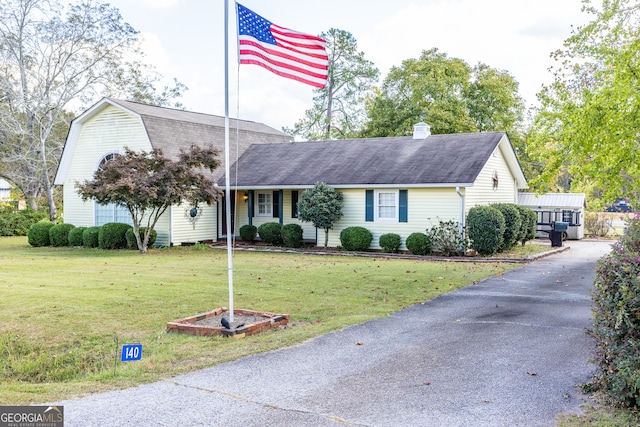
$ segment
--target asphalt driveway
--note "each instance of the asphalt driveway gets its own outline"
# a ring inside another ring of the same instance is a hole
[[[254,356],[153,384],[56,403],[64,406],[65,426],[314,426],[553,426],[557,413],[577,411],[584,400],[578,385],[589,379],[594,368],[589,362],[591,341],[585,331],[592,324],[590,292],[596,260],[609,252],[611,242],[581,241],[568,243],[571,249],[421,304],[416,305],[390,316],[319,337],[297,346]]]

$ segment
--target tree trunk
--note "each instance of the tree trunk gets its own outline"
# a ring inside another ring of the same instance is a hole
[[[327,122],[325,138],[327,140],[331,139],[330,138],[331,131],[332,113],[333,90],[333,78],[329,78],[328,85],[327,92],[328,90],[327,107]]]
[[[329,229],[325,229],[324,232],[325,230],[325,237],[324,248],[327,249],[328,245],[328,239],[329,233]]]

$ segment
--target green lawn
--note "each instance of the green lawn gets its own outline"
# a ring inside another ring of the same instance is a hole
[[[167,322],[228,305],[227,257],[225,248],[215,249],[199,246],[152,250],[143,256],[134,251],[108,251],[78,248],[31,248],[24,237],[0,239],[0,405],[19,405],[64,399],[88,393],[130,386],[172,376],[252,354],[294,344],[326,332],[387,315],[403,308],[518,266],[493,262],[473,262],[455,263],[411,260],[270,253],[236,252],[234,256],[235,308],[291,314],[291,323],[287,328],[241,339],[198,337],[166,333]],[[143,355],[142,361],[123,363],[119,361],[119,346],[125,343],[142,343]]]

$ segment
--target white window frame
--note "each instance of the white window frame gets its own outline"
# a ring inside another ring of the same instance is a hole
[[[255,217],[273,217],[273,192],[256,192],[255,199],[254,213]],[[266,200],[262,202],[260,200],[261,196],[264,196]],[[261,206],[265,207],[264,212],[259,211]]]
[[[125,207],[114,204],[108,204],[104,205],[97,203],[94,199],[94,223],[96,226],[100,226],[110,222],[114,222],[125,223],[133,226],[133,221],[130,213]],[[101,168],[103,164],[113,159],[118,152],[114,151],[106,154],[102,157],[98,164],[97,169]]]
[[[374,190],[374,221],[379,222],[399,222],[399,190],[390,190],[387,189],[383,190]],[[380,202],[380,196],[384,194],[389,194],[393,195],[393,205],[389,204],[384,206],[393,207],[394,217],[380,216],[380,208],[383,207]]]

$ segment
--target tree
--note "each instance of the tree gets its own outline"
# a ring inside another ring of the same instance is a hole
[[[554,55],[558,63],[554,70],[554,82],[539,94],[541,105],[534,123],[531,150],[545,167],[539,178],[532,183],[542,189],[553,188],[564,173],[570,176],[572,190],[585,192],[593,198],[601,197],[600,206],[623,196],[638,200],[638,180],[640,176],[640,142],[638,132],[640,124],[640,55],[640,3],[629,0],[607,1],[598,9],[589,1],[585,1],[585,10],[594,16],[591,22],[577,30]]]
[[[364,112],[364,99],[370,92],[379,75],[379,70],[369,61],[365,59],[364,53],[357,50],[357,42],[353,35],[346,31],[331,28],[327,33],[321,33],[321,37],[327,40],[327,48],[329,55],[328,84],[322,89],[315,89],[314,106],[305,112],[305,116],[295,124],[293,129],[284,129],[285,132],[302,137],[308,140],[344,139],[356,136],[366,116]]]
[[[73,108],[81,108],[82,104],[93,103],[97,96],[130,93],[137,99],[168,99],[184,90],[184,86],[176,83],[175,91],[166,87],[162,95],[153,95],[158,77],[147,73],[152,70],[141,62],[138,33],[124,21],[117,8],[89,0],[65,8],[56,0],[0,0],[0,175],[12,181],[24,194],[30,206],[35,209],[41,196],[46,195],[50,218],[55,220],[56,212],[52,183],[66,135]]]
[[[485,131],[503,131],[512,132],[521,125],[525,105],[518,93],[518,82],[507,72],[493,69],[481,63],[472,68],[463,60],[450,57],[434,48],[422,52],[420,58],[404,60],[400,67],[393,67],[385,79],[379,92],[367,102],[367,111],[368,119],[360,136],[365,137],[374,137],[410,135],[414,124],[423,121],[429,124],[434,134]]]
[[[216,188],[213,180],[204,172],[216,170],[220,163],[217,159],[218,151],[212,148],[202,148],[192,145],[189,151],[181,150],[178,159],[172,160],[164,156],[161,150],[155,149],[150,152],[136,152],[125,147],[125,154],[117,154],[94,173],[92,180],[76,184],[77,191],[84,201],[92,199],[101,204],[115,204],[126,208],[131,214],[134,232],[140,253],[146,253],[150,234],[159,219],[169,206],[182,204],[187,201],[196,207],[201,201],[211,205],[220,198],[222,192]],[[146,220],[144,236],[140,236],[140,229],[144,220]]]
[[[329,231],[338,220],[342,217],[343,195],[332,187],[324,183],[319,182],[315,184],[314,189],[306,190],[302,193],[298,202],[298,216],[301,221],[308,222],[312,222],[316,228],[324,229],[325,233],[325,238],[324,247],[328,247],[328,239]]]

